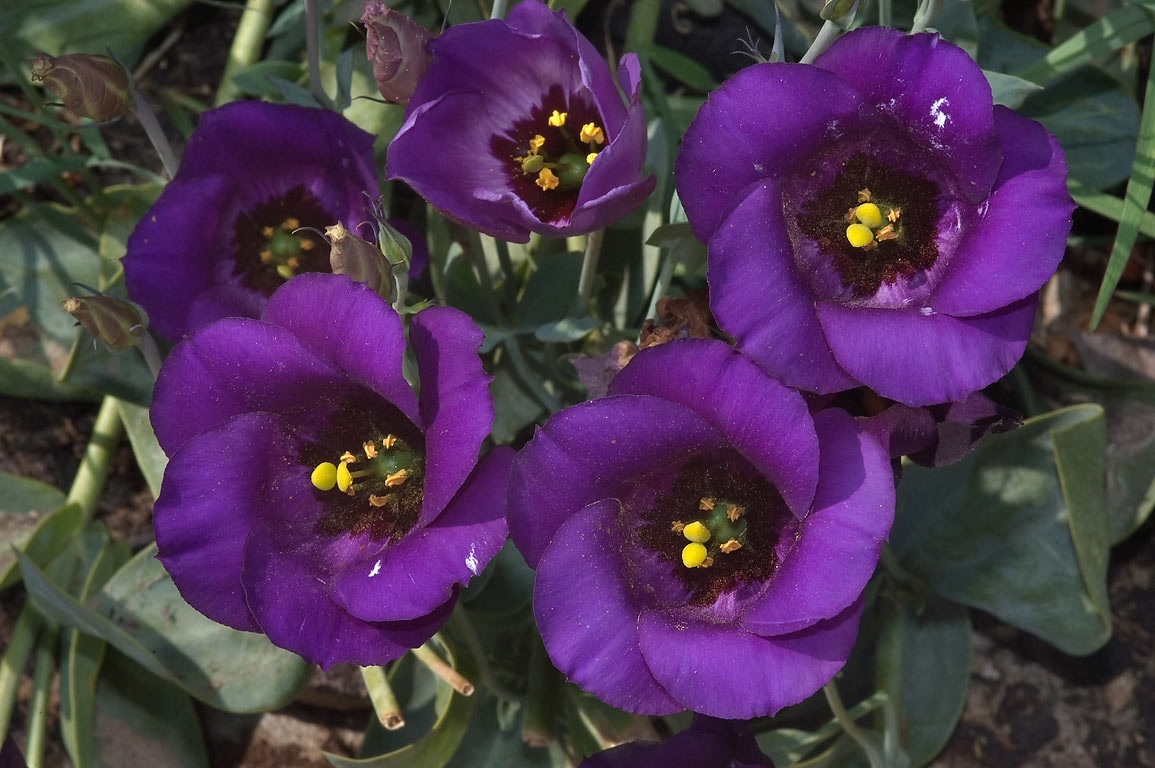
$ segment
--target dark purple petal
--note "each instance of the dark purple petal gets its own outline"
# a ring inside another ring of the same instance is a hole
[[[677,190],[696,237],[707,243],[730,210],[748,194],[747,188],[761,180],[796,173],[842,129],[840,124],[856,115],[863,102],[859,93],[839,78],[814,66],[795,64],[759,64],[740,71],[710,95],[685,133],[675,167]]]
[[[974,204],[988,196],[1002,160],[991,112],[992,97],[989,83],[969,55],[959,47],[944,42],[935,34],[909,34],[882,27],[864,27],[839,39],[815,61],[815,66],[830,71],[859,91],[875,118],[893,122],[894,127],[907,132],[910,143],[931,151],[956,176],[962,194]]]
[[[620,556],[616,520],[620,503],[610,498],[582,509],[568,518],[539,559],[534,594],[534,613],[541,636],[555,666],[573,682],[614,707],[641,714],[661,715],[679,711],[686,706],[668,695],[649,672],[638,647],[637,622],[639,607],[633,603],[618,560]]]
[[[510,485],[509,520],[511,537],[531,567],[535,567],[559,527],[572,515],[589,504],[624,493],[636,478],[660,466],[671,466],[705,450],[723,445],[722,437],[713,427],[683,407],[654,397],[622,396],[580,404],[553,415],[515,459]]]
[[[340,394],[341,373],[315,355],[284,329],[262,321],[234,318],[204,326],[170,353],[158,378],[150,414],[153,427],[161,447],[170,456],[190,437],[217,428],[238,415],[255,411],[298,412],[314,402],[317,414],[326,412],[325,404]]]
[[[506,538],[505,502],[513,451],[500,446],[490,452],[478,465],[476,470],[449,505],[431,525],[415,530],[398,542],[387,547],[375,558],[358,563],[336,576],[335,589],[339,601],[356,617],[371,621],[395,621],[421,617],[454,596],[457,584],[464,584],[477,575],[501,548]]]
[[[812,513],[803,521],[794,546],[781,562],[759,604],[744,617],[741,626],[759,635],[770,636],[791,633],[838,615],[857,599],[873,574],[881,548],[892,526],[895,504],[894,481],[887,452],[871,437],[861,432],[849,415],[839,409],[829,409],[813,416],[821,448],[820,479]]]
[[[857,383],[837,364],[819,324],[810,290],[796,270],[777,185],[769,178],[756,183],[719,228],[709,246],[708,277],[711,293],[711,307],[721,330],[737,339],[737,348],[786,384],[815,392],[828,393],[850,388]]]
[[[979,207],[951,264],[928,302],[936,311],[957,316],[971,316],[994,311],[1035,292],[1055,271],[1064,253],[1074,205],[1066,188],[1067,167],[1061,146],[1042,126],[1000,106],[995,108],[995,124],[1006,156],[993,193]]]
[[[493,418],[493,405],[488,393],[489,376],[484,371],[477,353],[484,335],[466,314],[454,309],[434,307],[418,312],[411,321],[410,336],[422,384],[420,406],[421,422],[426,430],[427,463],[422,516],[419,524],[427,524],[442,511],[472,470],[482,443],[489,433]]]
[[[861,599],[837,616],[791,635],[764,638],[734,626],[709,625],[654,611],[643,612],[637,627],[642,653],[653,676],[683,707],[715,717],[739,719],[773,715],[782,708],[800,702],[818,690],[843,667],[856,638],[863,605]]]
[[[640,351],[611,383],[610,394],[634,394],[653,395],[683,405],[715,426],[742,455],[770,480],[797,517],[804,518],[811,508],[819,473],[819,445],[808,416],[806,403],[796,391],[785,388],[723,342],[706,339],[680,339]]]
[[[1030,296],[995,312],[974,317],[955,318],[948,315],[907,311],[866,309],[819,303],[818,314],[835,357],[843,368],[881,396],[909,405],[927,405],[961,399],[995,381],[1009,371],[1023,354],[1033,321],[1038,297]]]
[[[398,408],[415,424],[420,423],[413,391],[401,373],[405,342],[399,316],[367,286],[340,276],[313,274],[297,276],[271,297],[262,318],[288,330],[317,357],[340,369],[351,380],[373,390]]]
[[[290,443],[293,437],[278,417],[263,412],[238,415],[216,430],[203,432],[184,443],[171,457],[153,513],[159,559],[171,575],[184,600],[210,618],[239,630],[260,631],[247,606],[242,585],[242,555],[249,532],[268,508],[261,494],[272,479],[287,471],[287,456],[267,450],[268,441]]]

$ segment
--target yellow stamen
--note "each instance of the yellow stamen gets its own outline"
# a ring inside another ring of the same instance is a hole
[[[349,463],[343,461],[336,469],[336,486],[342,492],[352,495],[352,489],[353,479],[349,467]]]
[[[863,247],[873,242],[874,238],[874,233],[869,227],[861,223],[855,223],[849,225],[846,230],[846,236],[851,245],[855,247]]]
[[[346,451],[339,457],[341,462],[346,464],[355,462],[356,460],[355,456],[350,452]]]
[[[894,208],[889,211],[887,215],[887,219],[892,223],[897,222],[901,214],[901,210],[898,208]]]
[[[893,225],[889,224],[886,226],[879,230],[875,235],[876,239],[881,242],[882,241],[897,239],[898,235],[895,231]]]
[[[870,202],[872,198],[872,194],[868,187],[858,192],[858,202],[861,203]]]
[[[388,502],[389,496],[381,496],[370,494],[368,500],[371,507],[384,507]]]
[[[398,470],[395,472],[388,475],[385,479],[384,483],[386,487],[396,487],[405,483],[410,473],[404,468]]]
[[[272,255],[270,250],[265,249],[259,252],[259,257],[262,263],[268,264],[272,262]]]
[[[742,506],[734,504],[730,504],[727,510],[726,516],[730,522],[735,522],[746,512]]]
[[[374,459],[378,454],[376,447],[372,441],[368,441],[363,444],[363,448],[365,455],[368,460]]]
[[[300,227],[300,223],[298,219],[294,217],[290,217],[285,219],[282,223],[282,228],[288,231],[296,230]]]
[[[593,162],[598,156],[596,152],[590,152],[586,157],[587,165],[592,165]]]
[[[859,222],[871,229],[875,229],[882,225],[883,220],[883,216],[879,207],[873,203],[869,202],[858,205],[855,211],[855,216]]]
[[[298,245],[299,249],[305,251],[309,251],[313,250],[316,246],[316,242],[312,240],[306,239],[302,239]]]
[[[683,536],[688,540],[695,543],[703,544],[711,539],[711,532],[704,524],[699,521],[695,521],[685,525],[682,532]]]
[[[318,489],[324,491],[328,491],[337,485],[338,477],[338,469],[332,462],[322,462],[311,472],[311,483]]]
[[[545,139],[543,135],[538,134],[529,140],[529,146],[530,154],[537,154],[544,145]]]
[[[547,191],[555,189],[559,186],[559,178],[548,168],[542,168],[535,183],[543,190]]]
[[[600,145],[605,144],[605,136],[603,130],[594,123],[584,124],[579,134],[579,140],[584,143],[590,143]]]
[[[388,450],[390,449],[397,443],[398,439],[395,435],[389,434],[381,440],[382,447]]]
[[[708,511],[713,510],[716,502],[713,498],[707,497],[703,497],[699,503],[699,509],[703,511]]]
[[[727,554],[740,549],[742,545],[735,539],[731,539],[719,546],[719,548],[722,553]]]
[[[680,533],[685,529],[685,524],[679,521],[674,521],[671,526],[671,531],[675,533]]]
[[[269,226],[262,227],[262,234],[266,239],[274,236],[275,232],[273,227]]]
[[[681,554],[683,565],[688,568],[695,568],[703,565],[708,558],[705,546],[701,543],[691,542],[684,547]]]
[[[561,127],[565,124],[568,113],[558,111],[558,110],[554,110],[548,120],[549,125],[553,127]]]

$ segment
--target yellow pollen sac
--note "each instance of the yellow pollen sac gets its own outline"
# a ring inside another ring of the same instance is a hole
[[[530,140],[529,144],[530,154],[532,155],[537,154],[544,145],[545,141],[544,136],[537,134]]]
[[[601,145],[605,143],[605,138],[604,131],[593,122],[584,124],[579,134],[579,142]]]
[[[282,228],[288,231],[291,231],[300,228],[300,220],[294,217],[288,217],[282,223]]]
[[[851,245],[857,248],[864,247],[873,242],[874,238],[874,234],[871,228],[861,223],[855,223],[848,226],[846,230],[846,236]]]
[[[586,161],[587,165],[592,165],[593,162],[598,156],[596,152],[590,152],[586,157]]]
[[[897,222],[901,214],[901,210],[898,208],[892,208],[887,214],[887,219],[892,223]]]
[[[728,554],[741,548],[741,543],[735,539],[730,539],[718,547],[723,554]]]
[[[734,504],[730,504],[727,510],[726,515],[730,522],[735,522],[745,513],[745,509],[742,506]]]
[[[352,495],[351,487],[353,480],[348,463],[342,462],[336,469],[336,476],[335,478],[337,487],[340,491]]]
[[[384,483],[386,487],[396,487],[405,483],[409,475],[408,471],[405,469],[400,469],[395,472],[388,475],[385,479]]]
[[[558,111],[558,110],[554,110],[548,120],[549,125],[553,127],[561,127],[565,125],[566,120],[568,113]]]
[[[858,201],[861,203],[870,202],[872,198],[872,194],[870,188],[864,188],[858,192]]]
[[[381,440],[382,447],[388,450],[390,449],[397,443],[398,439],[395,435],[389,434]]]
[[[346,450],[339,458],[342,463],[352,463],[356,461],[356,457],[350,452]]]
[[[328,491],[337,485],[338,477],[338,469],[332,462],[321,462],[311,473],[311,482],[313,486],[322,491]]]
[[[683,564],[687,568],[695,568],[700,566],[708,559],[706,547],[702,543],[691,542],[684,547],[681,554]]]
[[[711,539],[711,532],[704,524],[699,521],[695,521],[686,525],[682,532],[683,536],[688,540],[695,543],[703,544]]]
[[[699,503],[699,510],[706,511],[711,511],[715,506],[716,502],[713,498],[707,497],[703,497]]]
[[[262,227],[262,235],[267,239],[273,237],[275,231],[273,227],[269,226]]]
[[[871,229],[875,229],[881,226],[884,219],[880,208],[874,203],[869,202],[858,205],[855,211],[855,215],[858,221]]]
[[[378,454],[376,447],[371,441],[368,441],[363,444],[363,448],[365,455],[368,460],[374,459]]]
[[[674,533],[680,533],[685,529],[685,524],[679,521],[674,521],[671,526],[671,531]]]
[[[368,499],[370,507],[384,507],[388,502],[389,496],[381,496],[370,494]]]
[[[270,250],[265,249],[259,252],[259,257],[262,263],[268,264],[272,262],[272,254]]]
[[[540,172],[535,182],[542,190],[547,191],[555,189],[559,186],[559,178],[548,168],[543,168]]]
[[[893,225],[890,224],[877,231],[875,235],[877,240],[881,242],[883,241],[897,239],[898,235],[895,231]]]

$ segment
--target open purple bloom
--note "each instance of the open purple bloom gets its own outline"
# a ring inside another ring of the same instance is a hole
[[[761,752],[753,735],[745,724],[696,715],[690,727],[672,736],[664,742],[631,742],[606,750],[583,761],[578,768],[774,768],[773,762]]]
[[[961,49],[930,34],[907,35],[892,29],[866,28],[845,34],[811,65],[776,63],[755,65],[737,74],[711,95],[687,131],[676,166],[676,185],[696,236],[708,243],[711,304],[720,328],[737,339],[739,349],[791,385],[823,394],[865,385],[885,397],[911,406],[957,401],[1003,376],[1025,351],[1039,289],[1061,260],[1074,206],[1066,190],[1066,164],[1058,142],[1039,125],[991,102],[991,91],[980,68]]]
[[[639,352],[612,382],[608,397],[565,409],[549,419],[514,461],[509,514],[511,536],[536,574],[533,612],[550,658],[572,681],[614,707],[653,716],[689,709],[716,717],[739,719],[771,714],[814,693],[842,667],[853,645],[862,608],[861,593],[873,572],[894,514],[894,488],[887,453],[838,408],[810,415],[802,396],[779,383],[721,341],[683,338]]]
[[[482,334],[464,314],[449,308],[428,308],[413,317],[408,332],[421,385],[418,398],[402,374],[405,339],[398,315],[368,287],[335,275],[301,275],[271,296],[260,319],[228,318],[200,327],[167,357],[154,393],[152,421],[158,440],[170,459],[153,513],[159,557],[185,599],[206,616],[237,629],[264,632],[276,644],[324,666],[339,662],[373,665],[385,663],[427,640],[447,617],[456,600],[457,587],[479,573],[505,540],[504,502],[512,451],[495,448],[479,463],[478,452],[494,413],[477,351]]]
[[[589,233],[619,219],[638,206],[655,187],[655,179],[641,176],[646,144],[645,118],[639,103],[640,66],[634,53],[622,56],[617,78],[629,101],[624,102],[602,57],[560,12],[554,13],[537,0],[526,0],[513,8],[507,21],[492,20],[454,26],[428,44],[432,60],[407,107],[405,123],[389,146],[387,177],[405,181],[445,216],[498,238],[525,243],[532,232],[555,236]]]
[[[331,111],[257,102],[235,102],[204,113],[184,152],[178,172],[131,235],[123,262],[128,294],[146,309],[153,329],[173,342],[204,322],[231,316],[258,317],[272,292],[294,274],[329,271],[329,247],[320,233],[338,221],[351,231],[367,234],[359,225],[368,220],[379,191],[370,135]]]

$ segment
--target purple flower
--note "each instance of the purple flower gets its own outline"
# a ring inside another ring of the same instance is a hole
[[[335,275],[301,275],[271,296],[260,319],[229,318],[200,327],[167,357],[155,390],[151,419],[158,439],[170,459],[153,515],[160,558],[186,600],[208,617],[238,629],[263,632],[275,643],[325,667],[336,662],[382,665],[427,640],[451,612],[459,585],[476,576],[505,540],[504,500],[512,451],[495,448],[478,464],[478,450],[489,431],[494,411],[477,351],[483,336],[464,314],[448,308],[429,308],[412,317],[409,336],[421,385],[418,398],[402,374],[405,340],[398,314],[366,286]]]
[[[509,514],[511,536],[536,574],[533,612],[553,664],[575,683],[614,707],[656,716],[689,709],[716,717],[739,719],[771,714],[814,693],[842,667],[856,637],[863,589],[872,574],[894,514],[894,487],[886,451],[858,429],[850,415],[835,408],[810,416],[805,401],[718,340],[680,339],[642,351],[613,380],[608,397],[566,409],[551,417],[514,461]]]
[[[379,193],[372,147],[373,137],[334,112],[258,102],[236,102],[205,113],[184,152],[178,173],[130,236],[124,261],[126,284],[131,297],[145,308],[155,331],[173,341],[203,323],[229,316],[258,317],[272,291],[296,273],[329,271],[329,247],[320,233],[338,221],[351,231],[366,234],[360,228]]]
[[[696,236],[708,243],[711,304],[721,329],[737,339],[738,348],[790,385],[825,394],[864,385],[885,397],[911,406],[957,401],[1006,374],[1023,353],[1033,320],[1037,291],[1062,258],[1074,206],[1066,190],[1066,165],[1060,146],[1041,126],[993,103],[985,75],[965,52],[931,34],[906,35],[891,29],[867,28],[844,35],[811,65],[759,64],[740,72],[712,94],[687,131],[676,166],[677,188]]]
[[[690,727],[661,743],[631,742],[606,750],[583,761],[578,768],[773,768],[773,762],[761,752],[754,737],[745,724],[696,715]]]
[[[408,105],[405,122],[389,147],[387,177],[405,181],[445,216],[493,236],[523,243],[532,232],[560,236],[588,233],[610,224],[636,208],[656,186],[653,177],[642,178],[646,139],[645,119],[638,100],[640,66],[634,53],[621,57],[617,77],[630,102],[625,106],[606,65],[594,47],[575,30],[562,12],[552,13],[538,0],[526,0],[511,10],[508,21],[490,20],[453,27],[428,44],[433,58]]]

